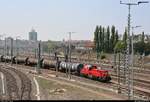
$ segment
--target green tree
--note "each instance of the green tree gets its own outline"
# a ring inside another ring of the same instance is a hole
[[[137,52],[141,54],[141,56],[144,52],[145,54],[145,50],[147,54],[149,51],[150,50],[146,47],[150,46],[148,45],[144,42],[144,38],[145,38],[144,32],[142,32],[142,36],[140,41],[134,44],[135,50],[135,52]]]
[[[146,56],[150,54],[150,42],[145,44],[145,50],[144,48],[145,54]]]
[[[99,29],[99,49],[100,47],[99,52],[103,51],[102,50],[102,46],[103,40],[103,35],[102,26],[100,26]]]
[[[94,41],[95,49],[98,53],[99,49],[99,27],[97,25],[94,33]]]
[[[143,31],[142,33],[141,42],[144,43],[145,35]]]
[[[142,43],[141,41],[134,44],[134,49],[136,53],[138,52],[141,56],[144,52],[145,47],[145,43]]]
[[[54,50],[56,47],[56,45],[51,41],[49,39],[47,45],[49,50]]]
[[[105,44],[106,42],[106,52],[111,52],[109,51],[110,49],[110,29],[108,25],[107,29],[106,36]]]
[[[103,26],[102,31],[102,50],[104,53],[105,49],[105,28]]]
[[[124,50],[125,46],[125,45],[124,41],[118,41],[115,46],[114,50],[117,52],[120,52]]]
[[[41,48],[42,47],[44,52],[48,52],[48,48],[47,43],[42,43],[41,46],[42,44]]]
[[[125,44],[125,50],[127,46],[127,28],[125,28],[125,31],[123,37],[123,41]]]
[[[111,36],[110,43],[111,47],[110,45],[111,51],[112,53],[115,46],[115,26],[113,25],[111,29]]]
[[[119,40],[118,30],[116,30],[115,39],[115,46],[116,44]]]

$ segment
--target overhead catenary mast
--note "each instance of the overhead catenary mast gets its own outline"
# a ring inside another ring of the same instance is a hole
[[[133,93],[133,83],[132,85],[133,80],[132,77],[133,79],[133,74],[130,72],[133,72],[133,68],[134,67],[130,68],[130,51],[129,53],[130,49],[130,36],[131,22],[131,6],[134,5],[138,5],[142,3],[148,3],[148,1],[140,1],[137,3],[122,3],[122,1],[120,1],[120,4],[123,4],[128,6],[128,33],[127,42],[127,46],[125,60],[125,72],[126,82],[125,80],[127,88],[128,99],[130,100],[132,98],[133,99],[134,98]]]

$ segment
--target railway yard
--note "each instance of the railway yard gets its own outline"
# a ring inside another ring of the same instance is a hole
[[[79,0],[33,0],[25,0],[7,1],[3,0],[0,4],[1,11],[0,36],[0,101],[4,102],[6,101],[31,100],[70,100],[68,101],[77,100],[87,100],[91,101],[96,100],[121,101],[150,102],[150,41],[149,22],[150,14],[146,12],[150,9],[149,0],[94,0],[85,0],[87,1]],[[124,6],[128,7],[126,11]],[[135,6],[138,6],[138,10]],[[29,32],[29,28],[31,28]]]
[[[39,99],[52,99],[50,100],[57,99],[66,99],[70,100],[74,99],[85,100],[95,100],[103,99],[105,100],[110,99],[108,100],[116,99],[120,100],[121,98],[125,99],[125,97],[115,94],[115,96],[113,92],[108,92],[110,91],[108,89],[106,93],[104,88],[103,91],[98,85],[91,84],[87,85],[88,81],[83,79],[83,82],[82,81],[81,82],[82,78],[76,77],[72,77],[75,79],[72,81],[70,83],[70,81],[66,79],[64,74],[61,73],[61,74],[58,79],[54,77],[55,73],[54,71],[48,71],[42,70],[43,75],[42,73],[40,76],[34,75],[34,68],[30,68],[30,67],[27,68],[22,70],[23,67],[24,66],[19,66],[17,68],[13,68],[8,65],[6,69],[15,72],[20,72],[24,75],[23,73],[29,73],[26,75],[26,79],[28,75],[32,77],[30,77],[30,78],[35,76],[38,80],[43,82],[44,81],[48,83],[51,83],[58,84],[58,86],[52,87],[49,85],[45,86],[45,85],[46,84],[42,83],[41,84],[44,84],[44,85],[41,85],[40,95],[38,96],[42,97]],[[18,94],[18,97],[16,97],[19,91],[18,91],[19,89],[17,86],[17,83],[20,83],[15,81],[16,80],[12,75],[9,81],[8,79],[9,84],[10,84],[13,86],[12,89],[18,89],[18,90],[12,90],[8,88],[7,89],[9,94],[10,92],[13,93],[7,96],[3,95],[6,97],[0,97],[3,99],[24,100],[30,100],[31,98],[32,93],[34,93],[33,91],[31,92],[31,83],[28,82],[31,82],[25,81],[25,82],[21,84],[21,89],[24,87],[22,86],[26,87],[23,92],[23,90],[20,90],[20,93],[21,91],[23,95],[24,94],[22,98]],[[45,90],[50,87],[51,90],[54,91],[58,88],[57,87],[61,89],[60,92],[63,91],[64,88],[68,90],[66,91],[72,91],[74,92],[65,93],[68,94],[70,93],[70,96],[66,95],[62,97],[62,94],[61,93],[59,97],[59,92],[55,95],[57,96],[47,94],[45,93],[49,93]],[[10,77],[10,74],[4,74],[7,76],[5,77]],[[5,69],[1,68],[3,73]],[[26,83],[28,83],[30,84],[28,86],[24,86],[28,84]],[[62,85],[60,87],[59,83],[60,84]],[[101,85],[102,88],[102,86],[104,87],[104,85]],[[77,81],[73,81],[75,80],[79,80]],[[36,100],[36,96],[34,96],[35,98]],[[33,96],[32,99],[34,99]],[[14,65],[13,67],[15,67]],[[7,73],[7,71],[5,72]],[[31,80],[33,80],[32,78]],[[40,83],[39,81],[39,85]],[[33,85],[32,87],[34,87]],[[12,80],[14,81],[11,81]],[[25,85],[22,85],[23,84]],[[36,90],[35,91],[36,93]],[[89,96],[91,97],[88,97]]]
[[[68,75],[66,72],[58,70],[57,72],[55,67],[48,67],[44,68],[44,67],[40,68],[40,74],[39,74],[35,71],[37,64],[37,60],[33,59],[35,58],[30,59],[30,57],[29,56],[28,61],[31,63],[24,62],[28,59],[24,58],[23,59],[24,61],[17,59],[18,61],[13,63],[12,64],[8,57],[7,61],[1,58],[0,67],[0,80],[1,78],[0,85],[1,85],[0,92],[0,99],[3,100],[127,100],[128,98],[126,92],[126,88],[124,80],[125,77],[121,75],[118,79],[118,76],[113,67],[112,68],[110,64],[100,64],[101,68],[101,70],[106,70],[109,72],[109,76],[111,76],[111,80],[107,82],[103,82],[100,80],[96,80],[95,78],[87,76],[82,76],[78,74],[73,71],[71,71],[71,77],[72,78],[68,79]],[[148,67],[141,69],[140,70],[138,66],[134,67],[134,78],[133,82],[134,86],[134,99],[139,100],[149,100],[150,98],[150,70]],[[45,65],[49,64],[55,66],[56,64],[51,61],[50,62],[46,62],[48,59],[45,61],[42,60]],[[119,83],[117,82],[120,77],[120,81]],[[64,64],[60,65],[60,67]]]

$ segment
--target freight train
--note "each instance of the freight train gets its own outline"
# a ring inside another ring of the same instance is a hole
[[[111,79],[111,77],[108,71],[106,70],[99,69],[96,65],[86,64],[78,63],[74,63],[62,61],[56,60],[46,60],[43,58],[41,58],[40,63],[41,68],[50,69],[56,70],[57,67],[58,69],[58,71],[63,72],[67,72],[65,71],[70,69],[71,74],[72,73],[74,73],[80,76],[84,76],[90,78],[90,79],[94,79],[98,80],[102,82],[109,82]],[[8,56],[0,55],[0,62],[4,62],[8,63],[10,62],[16,64],[16,63],[19,64],[23,64],[29,66],[36,66],[38,62],[38,60],[33,58],[25,57],[17,57],[13,56],[13,57]]]

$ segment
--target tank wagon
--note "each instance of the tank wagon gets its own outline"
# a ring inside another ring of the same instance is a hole
[[[65,62],[61,62],[60,65],[59,70],[64,71],[69,70],[69,67],[71,72],[75,72],[80,73],[80,71],[83,67],[85,65],[78,63],[73,63]]]
[[[12,61],[12,63],[15,63],[15,58],[17,57],[13,56],[12,57],[10,56],[5,56],[1,55],[1,62],[5,62],[6,61],[8,63]]]
[[[56,68],[57,61],[54,60],[45,60],[42,62],[42,66],[43,68],[50,69],[50,68]],[[60,61],[58,63],[60,63]],[[58,64],[59,65],[59,64]],[[59,66],[58,66],[59,67]]]
[[[15,57],[15,62],[18,64],[23,64],[27,65],[29,57],[17,57],[16,59]]]
[[[75,73],[78,75],[87,77],[91,79],[96,79],[103,82],[108,82],[112,79],[111,78],[108,71],[106,70],[102,70],[97,67],[97,65],[83,64],[81,63],[67,62],[56,60],[58,61],[54,60],[46,60],[42,58],[40,62],[40,64],[41,68],[52,69],[50,70],[55,69],[56,69],[56,66],[60,72],[66,72],[67,69],[68,71],[70,67],[70,72],[72,73],[70,74]],[[30,66],[36,66],[38,62],[38,60],[33,58],[25,57],[17,57],[17,59],[14,55],[13,59],[13,63],[16,63],[16,60],[18,64],[24,64]],[[6,60],[7,62],[11,62],[11,57],[7,56],[6,57],[1,55],[0,57],[0,61],[4,62]]]
[[[4,62],[4,55],[0,55],[0,62]]]
[[[27,64],[26,65],[32,66],[36,66],[38,63],[38,59],[30,58],[27,60]],[[44,59],[42,58],[40,61],[40,67],[42,67],[42,64]]]

